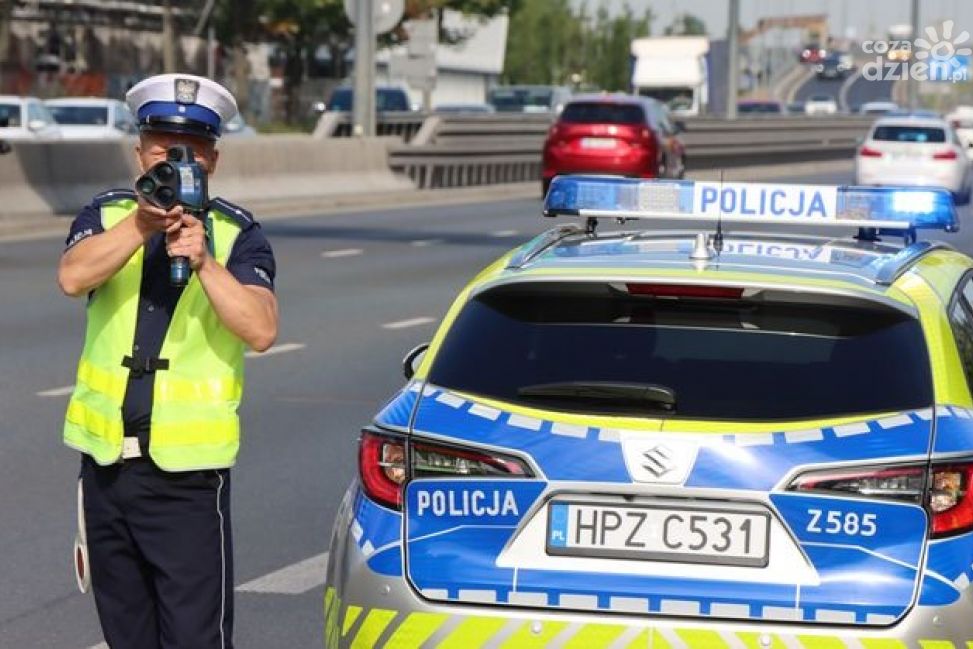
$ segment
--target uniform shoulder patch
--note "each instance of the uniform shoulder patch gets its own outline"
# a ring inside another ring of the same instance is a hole
[[[247,229],[257,224],[250,212],[243,208],[220,197],[217,197],[211,200],[211,206],[237,221],[242,229]]]
[[[93,205],[100,206],[109,203],[125,200],[137,200],[136,192],[130,189],[119,188],[105,191],[96,195],[93,199]]]

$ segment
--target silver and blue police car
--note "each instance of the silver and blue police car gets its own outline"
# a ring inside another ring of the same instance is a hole
[[[428,347],[407,356],[408,382],[360,434],[359,475],[348,488],[335,523],[324,604],[326,647],[703,647],[816,648],[973,647],[973,259],[943,244],[917,239],[917,230],[956,231],[957,215],[947,191],[910,188],[868,188],[563,177],[554,180],[544,214],[570,220],[507,254],[477,275],[456,299]],[[779,234],[747,233],[739,223],[770,224]]]

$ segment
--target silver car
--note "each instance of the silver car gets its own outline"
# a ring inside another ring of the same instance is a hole
[[[42,101],[38,97],[7,95],[0,95],[0,139],[11,141],[48,141],[59,140],[62,136],[60,128]]]
[[[125,103],[115,99],[96,97],[65,97],[45,101],[46,106],[60,126],[63,138],[74,140],[104,140],[119,139],[136,134],[138,130],[136,120]]]

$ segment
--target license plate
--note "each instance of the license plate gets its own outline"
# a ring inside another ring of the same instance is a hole
[[[613,138],[585,137],[581,139],[581,148],[602,149],[610,149],[616,147],[616,140]]]
[[[742,566],[765,567],[768,563],[769,541],[769,514],[764,511],[729,509],[705,509],[642,505],[615,505],[560,501],[549,504],[547,543],[547,554],[586,557],[600,557]]]

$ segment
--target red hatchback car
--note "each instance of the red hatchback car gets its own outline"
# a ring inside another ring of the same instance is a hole
[[[608,96],[579,97],[566,104],[547,136],[543,151],[542,187],[545,195],[552,179],[557,175],[580,173],[593,173],[648,178],[664,177],[682,178],[685,168],[685,149],[677,133],[682,132],[682,125],[672,120],[665,105],[651,98],[615,95]]]

